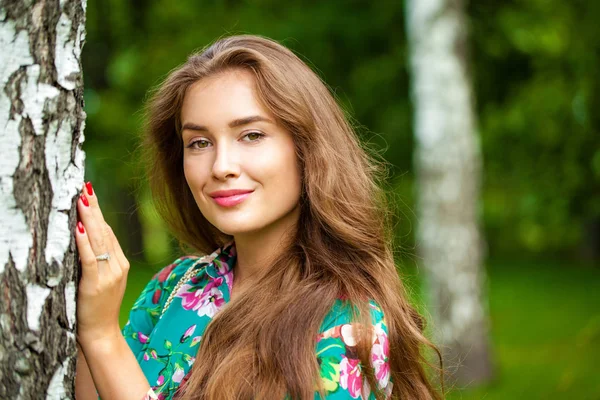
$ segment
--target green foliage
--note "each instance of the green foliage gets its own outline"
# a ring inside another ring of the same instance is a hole
[[[600,107],[598,68],[600,64],[600,53],[596,50],[600,45],[600,31],[597,21],[600,14],[600,6],[597,2],[539,0],[535,1],[470,2],[472,54],[475,87],[485,163],[484,205],[487,235],[493,253],[506,253],[521,249],[533,252],[574,253],[586,239],[582,225],[600,219],[600,176],[597,165],[600,158],[600,120],[595,112]]]
[[[156,245],[168,236],[149,208],[144,190],[136,191],[141,172],[133,157],[143,119],[141,110],[147,91],[159,83],[171,69],[182,63],[190,53],[229,33],[261,34],[279,40],[305,59],[323,77],[353,120],[362,139],[383,154],[392,166],[391,184],[401,195],[403,216],[398,229],[402,244],[412,249],[415,223],[413,193],[412,150],[413,146],[403,2],[329,1],[325,2],[225,1],[136,1],[98,0],[88,3],[87,40],[83,53],[87,120],[85,149],[88,153],[86,177],[94,182],[108,211],[108,219],[119,235],[133,244],[141,233],[123,224],[123,214],[140,212],[145,248],[153,250],[151,260],[161,262],[177,254],[168,254],[172,244]],[[533,255],[550,252],[574,256],[585,241],[582,225],[600,220],[600,167],[599,102],[600,30],[600,5],[596,2],[544,0],[469,3],[471,61],[485,165],[482,199],[485,231],[492,255],[520,252]],[[123,196],[136,196],[138,207],[131,207],[132,201],[118,200]]]

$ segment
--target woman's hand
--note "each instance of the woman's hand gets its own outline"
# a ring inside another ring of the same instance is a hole
[[[75,236],[82,267],[82,272],[77,299],[77,340],[84,348],[91,343],[101,341],[111,340],[120,335],[119,320],[119,313],[125,289],[129,264],[110,226],[105,222],[96,196],[89,181],[84,187],[77,203],[78,214],[80,221],[77,225]],[[108,253],[109,260],[99,260],[95,257]]]
[[[77,302],[77,339],[83,353],[78,356],[76,384],[76,394],[78,398],[98,399],[98,393],[101,398],[114,400],[137,399],[148,393],[150,386],[133,353],[121,333],[118,320],[120,308],[125,288],[129,265],[113,232],[104,220],[91,184],[87,183],[78,200],[77,208],[80,221],[77,226],[75,235],[82,266],[82,276],[80,281]],[[108,260],[97,260],[96,257],[106,253],[110,256]]]

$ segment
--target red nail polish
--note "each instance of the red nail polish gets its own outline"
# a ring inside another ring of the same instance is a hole
[[[80,195],[83,205],[84,203],[84,206],[88,207],[89,205],[89,203],[87,197],[83,194]]]
[[[87,190],[88,195],[92,196],[94,192],[93,191],[92,183],[91,182],[87,182],[85,185]]]
[[[80,233],[83,234],[85,232],[84,227],[81,221],[80,220],[77,224],[77,227]]]

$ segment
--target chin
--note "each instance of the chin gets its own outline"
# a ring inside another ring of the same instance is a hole
[[[218,230],[225,234],[232,236],[250,233],[261,229],[265,226],[262,224],[258,224],[248,221],[241,222],[241,221],[230,220],[225,223],[219,223],[213,224]]]

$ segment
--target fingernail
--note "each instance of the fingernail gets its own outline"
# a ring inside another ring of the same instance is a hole
[[[84,227],[81,221],[77,223],[77,227],[80,233],[83,234],[85,232]]]
[[[89,205],[89,203],[87,197],[83,194],[80,195],[83,205],[84,203],[84,206],[88,207]]]
[[[87,190],[88,195],[92,196],[94,192],[93,191],[92,183],[91,182],[87,182],[85,185]]]

